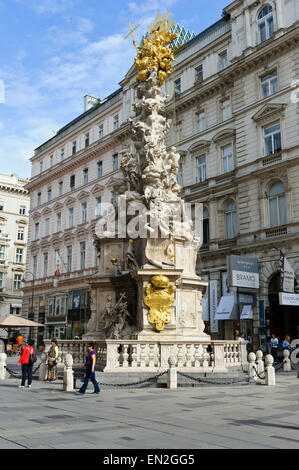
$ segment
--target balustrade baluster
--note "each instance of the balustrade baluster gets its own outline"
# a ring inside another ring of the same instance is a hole
[[[177,345],[178,349],[178,355],[177,353],[178,361],[178,368],[180,368],[184,366],[184,362],[183,345],[181,344],[179,344]]]
[[[132,360],[131,367],[133,368],[137,368],[137,346],[136,344],[132,344],[132,354],[131,356]]]
[[[199,367],[200,367],[201,354],[200,347],[201,346],[200,344],[196,344],[195,346],[195,350],[194,359],[195,357],[194,367],[198,368]]]
[[[154,344],[150,344],[149,347],[149,367],[155,367],[155,359],[154,346],[155,346]]]
[[[129,366],[128,359],[129,356],[128,351],[128,346],[129,348],[128,344],[124,344],[122,345],[123,349],[122,355],[123,361],[122,367],[127,368]]]
[[[191,344],[187,344],[186,347],[187,351],[186,352],[186,367],[191,368],[192,366],[192,359],[191,348]]]
[[[141,368],[145,368],[146,366],[146,346],[145,344],[141,344],[140,362],[140,366]]]

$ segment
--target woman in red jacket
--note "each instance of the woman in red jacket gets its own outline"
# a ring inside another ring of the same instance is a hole
[[[33,365],[29,363],[30,354],[34,354],[34,348],[33,350],[34,341],[32,340],[27,340],[26,343],[25,347],[24,347],[20,358],[18,362],[18,363],[22,364],[22,380],[21,384],[18,388],[24,388],[26,380],[27,377],[28,379],[28,387],[31,388],[32,378],[32,369]]]

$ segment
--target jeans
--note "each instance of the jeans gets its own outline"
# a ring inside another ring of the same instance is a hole
[[[271,355],[273,356],[274,360],[274,362],[278,362],[278,352],[277,348],[275,348],[271,347]]]
[[[34,366],[27,364],[22,364],[22,380],[21,385],[24,386],[25,386],[26,378],[28,378],[28,386],[31,385],[32,381],[32,367]]]
[[[94,391],[98,393],[100,392],[99,386],[96,380],[95,376],[95,372],[92,372],[91,369],[86,369],[86,373],[83,385],[82,386],[79,391],[79,392],[84,394],[85,393],[89,383],[89,380],[91,380],[94,386]]]

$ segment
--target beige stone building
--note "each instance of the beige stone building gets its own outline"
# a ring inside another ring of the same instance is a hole
[[[168,96],[167,112],[173,123],[168,136],[168,146],[176,145],[182,157],[179,178],[186,201],[204,204],[203,241],[198,262],[198,271],[204,279],[212,281],[216,304],[227,291],[227,256],[234,254],[259,259],[260,286],[259,290],[239,293],[253,301],[253,320],[239,320],[211,321],[209,311],[205,314],[206,326],[214,338],[232,339],[241,329],[257,343],[272,329],[280,338],[287,333],[294,337],[299,335],[296,307],[278,306],[279,251],[283,251],[298,274],[299,260],[297,239],[299,222],[298,189],[299,164],[298,145],[298,108],[296,90],[299,78],[299,7],[297,0],[236,0],[226,7],[223,18],[194,37],[176,53],[177,63],[170,78],[163,86]],[[133,66],[120,83],[121,88],[100,105],[92,108],[59,131],[57,135],[37,149],[32,160],[32,178],[28,187],[31,197],[29,263],[35,279],[34,304],[35,319],[45,317],[47,336],[72,338],[86,332],[90,311],[87,280],[97,271],[95,250],[93,246],[93,231],[99,214],[98,203],[111,200],[121,176],[117,156],[125,139],[136,96],[135,70]],[[25,291],[27,305],[32,292],[32,281],[28,278]],[[265,325],[259,321],[265,314]]]
[[[0,174],[0,320],[6,317],[10,314],[19,315],[23,314],[22,306],[23,296],[22,290],[26,264],[26,253],[28,230],[29,208],[29,196],[28,192],[24,187],[29,181],[21,178],[16,175],[11,176]],[[1,329],[0,334],[6,334]]]
[[[118,153],[120,149],[119,137],[122,120],[122,90],[118,90],[101,103],[91,107],[80,116],[59,131],[55,136],[35,150],[32,160],[32,177],[27,187],[30,192],[31,205],[29,231],[28,270],[31,274],[26,277],[25,291],[25,308],[29,314],[32,312],[31,303],[33,297],[33,318],[45,324],[45,337],[67,338],[71,339],[86,332],[90,314],[90,300],[88,279],[97,271],[97,254],[93,242],[94,227],[101,214],[101,207],[104,202],[110,202],[120,180],[119,158]],[[38,333],[42,335],[42,328]]]
[[[169,145],[174,141],[182,155],[181,179],[187,201],[204,203],[204,238],[198,262],[198,271],[205,279],[214,280],[213,289],[217,288],[217,303],[227,290],[227,256],[233,254],[259,259],[260,288],[256,291],[249,290],[248,294],[255,294],[252,320],[229,320],[207,323],[213,336],[231,340],[241,330],[254,340],[255,346],[273,331],[282,340],[287,333],[297,338],[299,334],[298,307],[280,306],[278,301],[279,279],[279,254],[282,249],[299,277],[298,230],[299,225],[298,194],[299,161],[298,146],[298,78],[299,56],[298,50],[299,34],[299,17],[298,2],[285,0],[277,1],[264,1],[236,0],[225,9],[227,16],[192,40],[184,50],[176,56],[179,62],[175,67],[171,83],[167,84],[170,96],[168,110],[173,119],[172,133],[169,137]],[[260,321],[265,314],[265,323]]]

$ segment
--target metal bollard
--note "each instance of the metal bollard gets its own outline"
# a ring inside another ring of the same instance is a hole
[[[177,389],[177,370],[175,366],[176,362],[175,358],[172,356],[170,356],[168,360],[169,365],[168,374],[167,388],[172,389]]]
[[[0,380],[5,380],[6,378],[6,363],[7,355],[4,353],[0,353]]]
[[[265,359],[266,363],[265,378],[265,385],[271,386],[275,385],[275,369],[273,366],[274,359],[272,355],[267,355]]]

